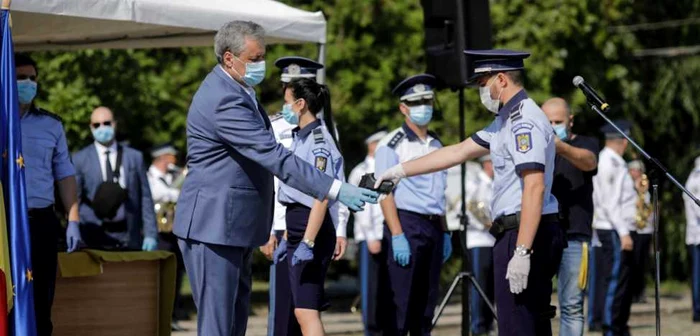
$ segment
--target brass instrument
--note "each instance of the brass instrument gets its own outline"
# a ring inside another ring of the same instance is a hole
[[[154,204],[156,216],[158,231],[166,233],[171,232],[173,227],[176,203],[172,202],[160,202]]]
[[[468,201],[467,207],[468,211],[481,223],[488,229],[491,227],[492,223],[489,213],[489,205],[484,202],[474,200]]]
[[[646,201],[646,194],[649,185],[649,181],[647,175],[643,174],[638,182],[638,185],[636,186],[638,197],[636,204],[636,209],[637,209],[635,218],[636,226],[640,230],[645,228],[648,224],[648,220],[652,213],[652,205]]]

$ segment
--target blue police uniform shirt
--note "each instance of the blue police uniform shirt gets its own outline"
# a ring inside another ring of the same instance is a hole
[[[21,117],[22,151],[25,163],[25,178],[27,190],[27,203],[29,208],[44,208],[55,204],[54,193],[54,183],[68,177],[75,175],[75,170],[70,158],[64,130],[60,118],[48,112],[33,107]]]
[[[493,193],[491,202],[492,218],[496,219],[501,216],[514,214],[521,211],[522,190],[523,184],[521,173],[525,170],[539,170],[544,172],[545,188],[542,211],[542,215],[558,213],[558,203],[551,191],[555,161],[555,151],[554,132],[548,119],[536,103],[528,97],[525,91],[521,90],[500,109],[496,118],[489,126],[473,135],[472,139],[478,144],[490,150],[494,171]]]
[[[397,209],[404,210],[426,215],[445,215],[446,203],[445,194],[446,190],[447,170],[433,173],[414,176],[404,179],[398,184],[393,192]],[[421,140],[405,123],[403,126],[391,132],[379,142],[375,156],[376,163],[375,176],[380,176],[388,169],[398,164],[424,156],[442,147],[441,141],[430,131],[425,141]]]
[[[296,155],[333,178],[345,182],[344,167],[344,163],[343,158],[339,151],[336,147],[332,137],[320,120],[317,120],[307,125],[303,129],[296,128],[293,132],[293,141],[289,149]],[[303,193],[285,184],[280,182],[278,194],[278,201],[283,204],[289,204],[298,203],[311,208],[314,202],[314,198]],[[338,227],[344,225],[339,217],[340,203],[334,200],[329,200],[328,207],[328,211],[331,216],[334,226]]]

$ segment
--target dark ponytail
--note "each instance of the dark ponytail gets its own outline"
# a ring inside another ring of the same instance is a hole
[[[328,131],[331,135],[336,146],[340,151],[340,148],[336,133],[332,116],[330,93],[328,87],[311,79],[305,78],[298,78],[289,82],[287,88],[291,89],[292,96],[296,99],[304,99],[308,105],[309,111],[315,115],[323,111],[323,120]]]

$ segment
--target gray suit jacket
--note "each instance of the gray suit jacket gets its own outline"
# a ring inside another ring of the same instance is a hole
[[[320,200],[326,197],[333,182],[332,178],[319,171],[293,154],[276,141],[267,114],[240,85],[227,75],[218,64],[207,76],[193,98],[187,117],[187,162],[188,172],[178,200],[173,231],[178,237],[206,243],[230,246],[255,247],[262,245],[269,239],[274,203],[273,174],[285,183]]]
[[[125,243],[129,248],[141,250],[142,236],[147,237],[158,238],[158,232],[156,227],[154,206],[146,173],[147,172],[142,153],[132,148],[122,145],[123,151],[122,164],[128,197],[125,203],[125,213],[128,229],[128,234]],[[101,224],[101,220],[97,218],[92,208],[84,202],[85,198],[92,200],[99,185],[103,182],[101,166],[95,146],[91,144],[73,155],[73,161],[76,171],[76,177],[78,185],[79,209],[81,223],[88,224]]]

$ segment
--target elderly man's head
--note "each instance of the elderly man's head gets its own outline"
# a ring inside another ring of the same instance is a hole
[[[542,109],[548,118],[557,135],[558,135],[561,140],[566,140],[570,138],[572,133],[571,130],[573,126],[573,116],[567,103],[564,99],[556,97],[548,100],[542,105]]]
[[[108,107],[99,106],[91,113],[90,128],[93,136],[96,141],[104,145],[110,145],[114,141],[116,129],[116,122],[114,119],[112,111]]]
[[[218,60],[227,73],[228,73],[237,81],[248,86],[254,86],[260,83],[264,79],[265,73],[265,32],[263,28],[255,23],[247,21],[232,21],[223,26],[217,33],[214,40],[214,50]]]

